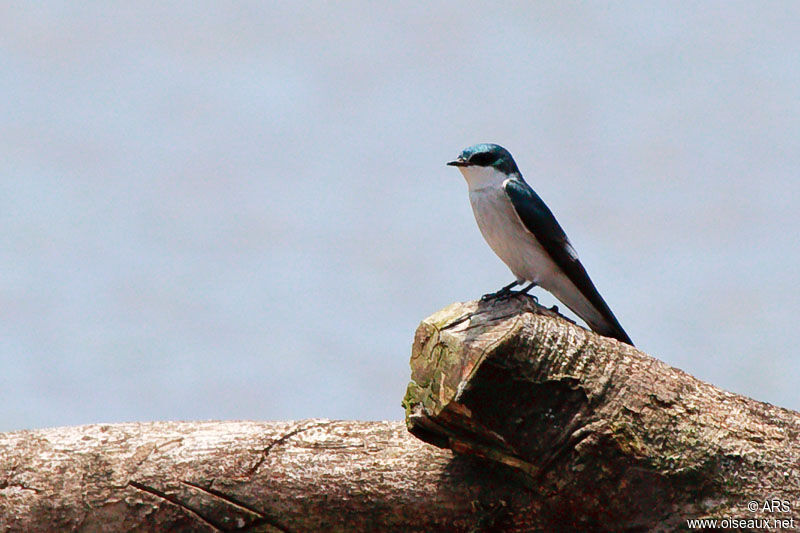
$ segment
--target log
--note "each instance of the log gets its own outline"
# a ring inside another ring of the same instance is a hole
[[[405,399],[406,423],[309,420],[294,422],[168,422],[101,425],[0,433],[0,531],[364,531],[685,531],[689,520],[711,518],[729,521],[718,526],[752,530],[791,529],[798,525],[800,414],[718,389],[633,348],[585,330],[523,296],[506,300],[453,304],[423,321],[416,333],[411,359],[412,377]]]
[[[0,435],[0,530],[17,532],[88,531],[261,531],[265,532],[332,531],[488,531],[507,523],[520,532],[537,528],[526,494],[518,489],[504,471],[426,444],[410,435],[402,422],[369,422],[307,420],[295,422],[169,422],[98,425],[14,432]],[[505,522],[510,512],[517,518]]]
[[[409,430],[427,442],[509,467],[525,483],[544,528],[602,531],[686,529],[688,519],[727,519],[730,528],[800,528],[800,413],[720,390],[629,346],[586,330],[537,305],[532,298],[517,296],[504,301],[474,302],[451,305],[423,321],[417,331],[412,352],[412,379],[404,402]]]

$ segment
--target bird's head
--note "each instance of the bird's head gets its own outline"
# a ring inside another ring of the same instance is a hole
[[[456,160],[450,161],[446,165],[458,167],[472,189],[479,188],[492,184],[496,181],[500,183],[512,175],[519,175],[519,170],[511,154],[504,148],[496,144],[480,143],[469,147],[463,150]]]

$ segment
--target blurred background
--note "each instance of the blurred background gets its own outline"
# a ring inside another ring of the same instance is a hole
[[[728,390],[795,409],[800,408],[795,322],[800,304],[800,3],[722,2],[521,3],[504,9],[491,2],[393,3],[137,2],[133,3],[47,2],[0,8],[0,430],[101,422],[190,419],[401,418],[413,332],[421,319],[451,302],[474,299],[511,281],[510,273],[482,240],[470,209],[463,177],[445,164],[468,145],[488,140],[512,151],[524,175],[559,218],[597,286],[637,345],[646,352]]]

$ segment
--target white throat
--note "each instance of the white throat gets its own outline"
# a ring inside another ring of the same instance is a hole
[[[509,176],[493,167],[470,166],[466,167],[459,167],[459,169],[466,180],[470,191],[475,191],[486,188],[492,188],[501,187],[503,182],[510,177]]]

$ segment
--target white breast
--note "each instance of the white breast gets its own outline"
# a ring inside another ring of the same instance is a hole
[[[497,185],[492,184],[486,187],[470,190],[469,196],[475,217],[482,235],[493,250],[519,280],[536,282],[546,288],[561,273],[533,235],[523,225],[516,213],[501,184]]]

